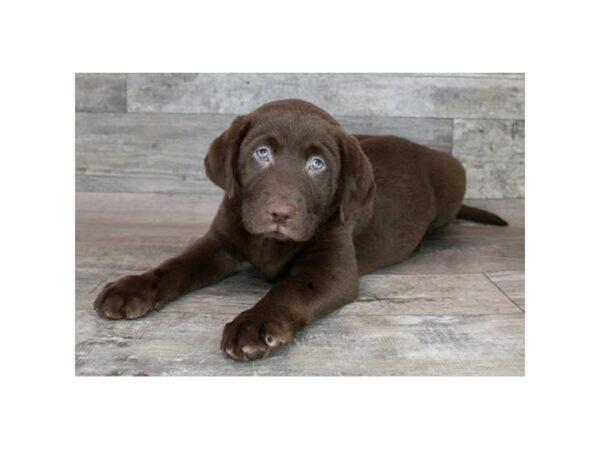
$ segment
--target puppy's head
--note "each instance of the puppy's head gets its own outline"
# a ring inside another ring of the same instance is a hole
[[[363,152],[357,139],[345,132],[336,120],[320,108],[300,100],[284,100],[268,103],[249,114],[236,118],[228,129],[214,140],[205,159],[205,167],[208,177],[226,191],[228,198],[240,197],[243,227],[250,233],[282,240],[307,241],[314,235],[318,227],[334,215],[344,222],[352,218],[363,205],[372,200],[374,190],[373,171],[369,161]]]

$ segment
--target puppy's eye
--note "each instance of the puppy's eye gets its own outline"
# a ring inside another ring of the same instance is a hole
[[[268,147],[262,146],[255,150],[254,154],[256,158],[262,161],[264,161],[268,160],[271,154],[271,150]]]
[[[320,158],[316,157],[312,157],[308,162],[307,168],[311,171],[319,171],[324,169],[325,167],[325,162]]]

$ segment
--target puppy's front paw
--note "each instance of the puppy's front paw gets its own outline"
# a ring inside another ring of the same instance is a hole
[[[108,283],[98,295],[94,302],[94,308],[99,315],[109,319],[135,319],[143,316],[153,309],[158,309],[159,305],[156,298],[156,289],[153,285],[153,280],[145,275],[134,275],[124,277],[114,282]]]
[[[225,326],[221,343],[221,349],[230,357],[236,360],[248,361],[267,357],[273,349],[292,340],[295,334],[295,328],[291,320],[280,313],[256,309],[253,308],[242,313]]]

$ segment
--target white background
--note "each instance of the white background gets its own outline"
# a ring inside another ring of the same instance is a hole
[[[461,1],[361,2],[296,1],[194,2],[56,1],[7,3],[0,7],[1,85],[1,107],[2,315],[1,447],[10,449],[60,446],[64,448],[425,448],[497,449],[528,448],[598,448],[598,328],[598,181],[598,23],[590,2]],[[74,371],[74,72],[142,72],[146,71],[435,72],[526,72],[527,327],[526,377],[522,378],[75,378]]]

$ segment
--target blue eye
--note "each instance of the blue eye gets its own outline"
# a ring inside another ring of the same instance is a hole
[[[320,158],[316,157],[314,157],[309,160],[308,167],[308,169],[314,171],[318,171],[322,170],[325,166],[325,162]]]
[[[267,147],[262,146],[258,148],[257,148],[254,153],[256,157],[260,160],[267,160],[270,156],[271,150]]]

